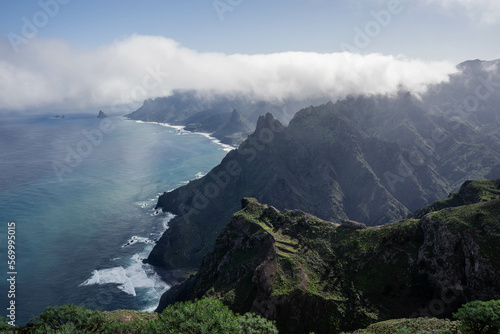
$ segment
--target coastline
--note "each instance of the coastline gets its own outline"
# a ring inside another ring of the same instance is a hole
[[[156,273],[163,282],[167,284],[167,288],[160,292],[157,304],[154,308],[151,307],[141,310],[145,312],[154,312],[157,308],[160,302],[161,295],[171,288],[175,284],[179,283],[197,271],[197,268],[178,270],[166,270],[162,268],[158,268],[151,265],[146,262],[142,261],[145,265],[151,266],[152,270]],[[154,122],[150,122],[126,118],[126,120],[134,121],[140,124],[155,124],[173,129],[181,134],[188,133],[197,135],[201,135],[222,148],[223,151],[228,152],[238,148],[233,146],[223,143],[218,139],[214,137],[209,133],[191,131],[185,130],[185,126],[181,125],[173,125],[168,123]],[[163,232],[159,234],[152,244],[155,244],[158,239],[165,233],[168,228],[168,223],[176,216],[168,212],[164,212],[161,210],[154,209],[151,215],[154,216],[161,214],[166,214],[169,218]],[[202,173],[196,173],[195,180],[205,175]],[[187,184],[191,181],[189,180],[183,182]],[[168,192],[177,189],[175,188],[167,191]],[[144,250],[148,249],[147,246]],[[146,245],[146,247],[149,243],[149,241]],[[132,240],[133,236],[129,241]],[[148,253],[152,250],[150,249]]]
[[[185,130],[185,126],[181,125],[173,125],[168,123],[154,122],[150,122],[138,120],[134,120],[129,118],[126,119],[133,121],[137,123],[151,124],[155,124],[166,127],[172,128],[176,130],[181,132],[184,131],[187,133],[196,134],[205,137],[214,143],[220,146],[221,146],[223,151],[229,152],[232,150],[237,149],[237,147],[222,143],[220,140],[212,136],[212,134],[203,132],[196,132]]]

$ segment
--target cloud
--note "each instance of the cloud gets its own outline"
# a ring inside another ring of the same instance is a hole
[[[424,3],[437,4],[447,9],[458,8],[464,10],[468,16],[472,19],[477,21],[483,24],[494,24],[500,21],[500,0],[420,0],[424,2]]]
[[[349,94],[391,94],[402,88],[418,93],[423,92],[429,84],[446,81],[450,73],[456,71],[454,65],[446,62],[430,62],[377,54],[362,55],[347,53],[324,54],[300,52],[289,52],[270,54],[246,55],[242,54],[202,53],[183,47],[173,40],[161,37],[135,35],[95,50],[77,50],[64,41],[52,40],[32,40],[22,48],[19,54],[15,55],[7,49],[7,45],[0,45],[0,109],[18,110],[48,107],[62,107],[71,109],[131,104],[149,98],[169,95],[175,89],[203,90],[224,93],[239,93],[250,94],[257,98],[270,99],[325,97],[333,99],[341,98]]]

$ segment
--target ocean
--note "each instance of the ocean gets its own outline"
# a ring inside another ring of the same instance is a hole
[[[154,211],[159,194],[175,188],[203,175],[220,162],[229,149],[206,135],[185,132],[176,127],[132,121],[122,117],[109,117],[100,121],[93,115],[69,115],[64,118],[44,116],[0,119],[0,248],[1,266],[0,297],[3,311],[0,316],[6,317],[10,303],[15,300],[15,324],[22,325],[28,322],[31,316],[40,314],[46,307],[71,303],[101,310],[128,309],[151,311],[157,306],[161,294],[170,287],[149,265],[141,263],[166,228],[173,215]],[[8,268],[8,234],[15,234],[15,263],[13,268]],[[15,284],[8,283],[9,272],[14,272]],[[15,296],[8,296],[13,287]],[[13,223],[15,227],[9,231],[8,226]]]

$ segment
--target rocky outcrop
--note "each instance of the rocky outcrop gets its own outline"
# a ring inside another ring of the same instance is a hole
[[[224,143],[229,145],[236,146],[243,142],[247,137],[254,129],[253,125],[240,115],[237,110],[233,110],[229,119],[225,124],[214,132],[213,136],[220,139]]]
[[[489,258],[486,247],[477,237],[475,231],[459,233],[447,224],[424,217],[420,222],[425,235],[424,243],[420,248],[417,260],[420,266],[420,272],[425,273],[438,290],[444,291],[448,290],[452,291],[457,295],[463,296],[470,300],[487,300],[499,298],[500,276],[499,268],[494,265],[494,258]],[[498,256],[500,250],[498,246],[493,246]],[[496,207],[500,207],[500,203],[496,203]]]
[[[209,296],[220,299],[234,311],[242,313],[250,311],[276,321],[280,331],[288,333],[328,333],[365,328],[369,323],[392,318],[423,316],[449,317],[464,301],[478,299],[487,300],[500,298],[500,224],[500,179],[489,182],[471,182],[467,186],[484,189],[482,193],[488,200],[443,209],[426,213],[419,219],[410,219],[377,227],[355,228],[326,221],[298,210],[280,211],[271,206],[261,204],[253,199],[243,199],[241,211],[237,212],[217,239],[214,249],[204,259],[197,275],[166,293],[162,298],[158,311],[173,302]]]
[[[109,117],[101,110],[100,110],[98,114],[97,118],[101,119]]]

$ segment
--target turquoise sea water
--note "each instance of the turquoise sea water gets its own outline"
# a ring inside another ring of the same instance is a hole
[[[110,117],[103,121],[90,116],[69,116],[64,119],[46,117],[10,119],[0,123],[0,256],[0,276],[4,277],[0,283],[0,298],[4,311],[12,298],[8,298],[9,285],[7,281],[7,224],[15,221],[16,245],[16,283],[15,287],[16,324],[21,325],[27,322],[30,316],[39,314],[47,306],[75,303],[102,310],[125,309],[152,310],[157,304],[160,296],[168,287],[149,265],[143,264],[141,260],[147,256],[155,241],[168,226],[170,215],[153,211],[158,195],[209,171],[225,156],[224,148],[205,136],[183,132],[173,128],[155,124],[139,123],[120,117]],[[0,314],[5,318],[7,310]]]

